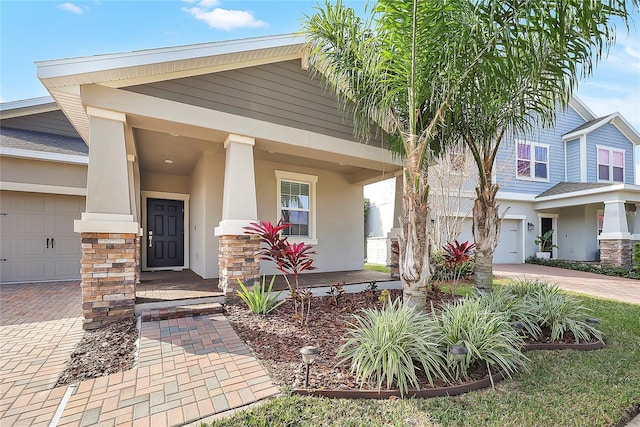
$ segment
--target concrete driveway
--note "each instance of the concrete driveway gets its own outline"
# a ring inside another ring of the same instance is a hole
[[[636,304],[640,304],[640,280],[627,279],[616,277],[605,276],[597,274],[563,269],[532,264],[497,264],[492,267],[495,278],[538,278],[552,284],[556,284],[561,288],[566,290],[603,298]]]

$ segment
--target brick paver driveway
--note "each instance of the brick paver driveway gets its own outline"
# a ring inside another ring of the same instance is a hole
[[[0,292],[0,418],[2,426],[25,425],[48,425],[52,419],[67,387],[53,388],[73,349],[83,336],[81,312],[80,282],[58,282],[53,283],[2,285]]]

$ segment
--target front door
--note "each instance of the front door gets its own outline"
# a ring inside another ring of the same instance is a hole
[[[174,200],[157,199],[147,198],[147,234],[146,238],[147,254],[147,266],[151,268],[156,267],[180,267],[184,266],[184,201]]]

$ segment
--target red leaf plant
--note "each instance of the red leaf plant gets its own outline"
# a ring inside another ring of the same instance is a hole
[[[254,222],[244,228],[247,234],[256,235],[260,238],[261,247],[259,252],[261,260],[271,261],[275,263],[277,269],[282,273],[290,291],[292,300],[294,301],[294,309],[296,316],[298,316],[299,276],[304,271],[317,269],[313,264],[314,260],[311,255],[316,254],[311,245],[300,243],[289,243],[286,236],[282,236],[281,232],[290,226],[281,220],[275,225],[268,221],[264,221]],[[293,276],[293,283],[290,279],[289,276]],[[300,316],[304,323],[304,316]]]
[[[455,240],[454,243],[448,242],[447,245],[443,246],[444,252],[443,256],[446,263],[454,272],[454,279],[451,288],[451,293],[454,294],[457,287],[464,268],[464,264],[472,258],[475,248],[475,243],[470,243],[467,241],[461,243]]]

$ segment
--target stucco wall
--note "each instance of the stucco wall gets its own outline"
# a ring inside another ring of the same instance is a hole
[[[82,165],[15,158],[3,157],[0,160],[0,180],[4,182],[10,182],[34,184],[54,186],[86,188],[87,184],[87,165]]]
[[[597,253],[597,226],[596,205],[583,205],[560,209],[556,212],[559,214],[558,223],[556,234],[558,249],[558,257],[561,259],[576,260],[595,260]]]
[[[350,184],[344,175],[334,172],[308,168],[296,165],[257,160],[256,165],[256,186],[258,206],[258,215],[261,220],[277,221],[277,194],[275,170],[280,170],[317,176],[317,222],[316,226],[318,245],[313,247],[317,252],[315,264],[320,272],[362,269],[363,265],[364,240],[363,199],[363,186]],[[272,274],[276,272],[269,262],[261,262],[261,274]]]
[[[141,174],[141,191],[154,191],[174,193],[189,194],[191,186],[191,177],[187,176],[174,175],[155,173],[145,172]]]

